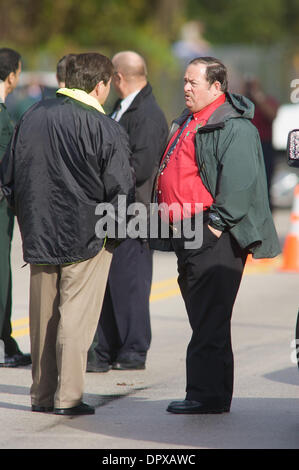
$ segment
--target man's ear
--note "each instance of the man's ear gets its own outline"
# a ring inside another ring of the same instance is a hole
[[[216,81],[212,84],[215,86],[215,90],[218,92],[219,92],[223,91],[221,89],[221,83],[218,81]]]
[[[115,79],[119,82],[121,82],[123,77],[121,73],[119,72],[115,72],[114,75],[114,79]]]
[[[13,84],[15,78],[15,74],[14,72],[10,72],[6,79],[8,84],[9,85]]]
[[[99,82],[95,85],[94,91],[93,89],[92,93],[93,95],[98,98],[101,95],[104,85],[103,81],[101,81]]]
[[[97,83],[95,89],[96,95],[99,96],[101,92],[103,83],[103,81],[101,81]]]

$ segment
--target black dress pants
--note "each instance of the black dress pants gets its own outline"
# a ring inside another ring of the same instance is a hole
[[[94,346],[94,351],[100,361],[109,363],[138,361],[142,363],[146,361],[147,352],[150,346],[151,340],[150,308],[149,299],[151,289],[153,261],[152,253],[147,244],[135,239],[127,239],[118,246],[114,251],[101,314],[97,330],[97,340]]]
[[[200,249],[184,249],[184,239],[172,239],[172,244],[178,259],[179,286],[185,303],[192,331],[192,336],[187,350],[186,367],[186,399],[209,402],[216,406],[230,406],[233,392],[234,361],[231,340],[231,319],[233,307],[241,281],[247,254],[238,244],[228,232],[223,232],[219,239],[212,233],[205,222],[203,226],[203,243]]]
[[[20,352],[18,345],[12,335],[11,315],[12,311],[12,283],[11,260],[11,245],[13,236],[14,222],[14,214],[8,206],[6,200],[3,198],[0,202],[0,340],[2,340],[4,344],[5,354],[12,356]]]

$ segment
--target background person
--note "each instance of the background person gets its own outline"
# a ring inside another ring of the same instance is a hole
[[[66,73],[66,69],[67,61],[75,54],[66,54],[57,62],[56,71],[56,77],[59,88],[64,88],[65,86]]]
[[[244,94],[255,104],[254,116],[252,120],[253,124],[257,127],[260,136],[264,157],[267,181],[270,206],[271,208],[271,194],[270,192],[273,174],[275,166],[275,153],[272,142],[272,130],[273,122],[277,114],[279,103],[274,97],[264,93],[262,88],[260,82],[257,78],[254,78],[246,80],[244,88]]]
[[[97,337],[90,353],[87,370],[93,372],[105,372],[111,368],[120,370],[131,369],[144,369],[147,353],[150,346],[151,334],[149,300],[152,278],[152,252],[145,240],[128,238],[120,246],[115,249],[108,280],[104,301],[97,331]],[[116,54],[112,60],[114,66],[113,85],[120,98],[116,103],[111,117],[120,123],[127,132],[132,153],[131,160],[136,176],[136,202],[140,202],[148,206],[151,200],[153,183],[158,167],[161,154],[165,146],[168,132],[168,126],[164,115],[153,95],[151,86],[147,79],[147,69],[144,59],[138,54],[133,51],[123,51]]]
[[[129,163],[130,154],[127,137],[121,127],[104,114],[102,106],[108,96],[113,69],[111,61],[105,56],[96,53],[76,54],[67,64],[66,75],[66,89],[59,89],[56,99],[46,99],[31,107],[21,120],[15,131],[13,139],[0,168],[0,179],[3,190],[11,205],[15,207],[22,236],[24,260],[30,264],[30,333],[33,381],[30,392],[33,411],[46,412],[54,410],[55,414],[68,415],[93,414],[94,408],[82,402],[87,353],[95,333],[112,256],[108,237],[97,238],[95,230],[99,218],[95,213],[99,203],[109,203],[116,208],[116,221],[121,216],[117,212],[117,200],[119,195],[127,196],[127,204],[134,202],[134,186],[133,173]]]
[[[23,354],[20,350],[15,340],[12,336],[11,316],[12,310],[12,284],[11,261],[11,244],[13,235],[14,221],[14,214],[0,190],[0,292],[0,338],[4,343],[4,349],[5,355],[3,363],[0,363],[0,367],[16,367],[31,364],[31,359],[30,354]],[[14,90],[17,85],[21,71],[21,56],[17,51],[7,48],[1,48],[0,51],[0,163],[10,141],[14,127],[7,110],[5,103],[6,97]]]

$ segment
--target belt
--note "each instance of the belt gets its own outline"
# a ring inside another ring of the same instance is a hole
[[[178,229],[176,225],[181,224],[181,228],[182,226],[185,219],[183,219],[179,221],[175,225],[170,223],[169,224],[170,229],[175,233],[178,232]],[[208,222],[209,218],[209,215],[210,211],[208,210],[204,210],[202,214],[203,214],[203,223],[204,223]],[[195,215],[190,218],[190,219],[193,220],[195,219]],[[191,223],[192,225],[192,222]]]

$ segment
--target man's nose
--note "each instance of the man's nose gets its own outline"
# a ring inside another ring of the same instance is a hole
[[[186,82],[184,85],[184,91],[190,91],[190,89],[191,87],[189,82]]]

